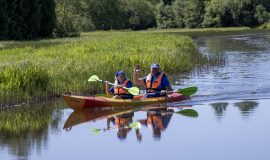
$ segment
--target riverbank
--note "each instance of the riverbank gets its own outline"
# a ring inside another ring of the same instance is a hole
[[[184,36],[188,36],[193,38],[202,37],[217,36],[221,36],[235,34],[245,34],[264,33],[269,33],[270,31],[270,24],[266,24],[264,25],[269,27],[259,27],[255,28],[245,27],[237,27],[211,28],[197,28],[191,29],[187,28],[183,29],[150,29],[146,31],[142,31],[140,32],[153,33],[161,33],[178,34]]]
[[[13,41],[4,42],[0,42],[1,49],[0,54],[1,61],[0,68],[0,97],[1,105],[25,100],[52,97],[59,95],[67,91],[77,94],[91,94],[104,91],[104,85],[100,83],[90,83],[87,81],[90,76],[96,74],[102,79],[106,80],[113,81],[114,77],[114,73],[118,70],[122,70],[126,71],[128,78],[132,77],[133,68],[135,64],[139,64],[142,69],[142,74],[145,75],[149,72],[149,67],[151,63],[158,62],[163,70],[170,74],[182,72],[188,72],[199,63],[209,63],[211,60],[207,57],[200,54],[197,50],[191,38],[184,36],[169,35],[160,33],[156,34],[135,32],[107,31],[109,32],[99,32],[85,33],[80,37],[75,38],[53,39],[33,41],[11,42]]]
[[[169,74],[183,73],[192,71],[196,67],[208,64],[216,65],[223,60],[219,57],[207,56],[199,53],[191,38],[187,36],[183,36],[184,34],[192,36],[192,34],[203,35],[198,32],[205,34],[216,34],[232,32],[252,32],[256,31],[246,27],[241,28],[198,29],[185,29],[153,30],[133,32],[134,31],[100,31],[84,33],[80,37],[68,38],[46,39],[31,41],[10,41],[0,42],[0,56],[1,60],[0,69],[0,105],[10,105],[15,104],[29,100],[35,100],[56,97],[67,91],[77,94],[91,94],[104,92],[104,84],[98,83],[89,83],[87,80],[90,76],[96,74],[102,79],[106,80],[113,81],[115,72],[120,69],[126,71],[128,77],[132,79],[132,71],[135,64],[139,64],[142,67],[141,76],[146,75],[149,71],[149,67],[151,63],[155,62],[159,63],[164,71]]]

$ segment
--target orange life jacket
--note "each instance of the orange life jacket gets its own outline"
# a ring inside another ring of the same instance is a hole
[[[159,89],[159,87],[161,83],[162,78],[164,74],[165,73],[160,73],[160,74],[152,83],[151,80],[152,76],[151,73],[147,76],[146,81],[146,88],[148,93],[152,93],[156,91],[155,90],[161,91],[161,89]]]
[[[123,88],[115,86],[114,89],[114,94],[117,95],[121,95],[125,94],[125,90]],[[129,79],[126,79],[125,81],[120,84],[118,84],[118,82],[119,81],[115,80],[115,84],[118,85],[121,85],[122,87],[126,87],[126,86],[129,81]]]
[[[153,128],[156,127],[163,130],[164,128],[164,126],[161,119],[158,115],[151,115],[147,116],[147,124],[148,126],[152,126]]]
[[[128,126],[129,123],[132,122],[132,117],[123,118],[121,117],[115,117],[115,128],[125,128],[123,127]]]

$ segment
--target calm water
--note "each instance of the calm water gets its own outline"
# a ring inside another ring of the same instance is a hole
[[[200,159],[255,159],[266,160],[270,159],[270,131],[269,127],[270,115],[270,81],[270,35],[266,34],[259,35],[235,35],[215,37],[203,37],[194,39],[203,54],[215,55],[220,54],[227,62],[218,66],[199,69],[191,75],[180,75],[179,83],[184,86],[196,85],[200,90],[189,102],[170,104],[171,108],[163,108],[159,106],[145,108],[137,108],[94,110],[75,112],[70,109],[66,109],[64,102],[50,102],[22,108],[5,111],[1,111],[0,138],[0,160],[19,159],[106,159],[183,159],[187,160]],[[140,128],[136,126],[131,128],[127,125],[139,122]],[[95,133],[94,129],[101,129]]]

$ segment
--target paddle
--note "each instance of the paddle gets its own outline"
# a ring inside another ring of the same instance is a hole
[[[123,127],[125,128],[138,129],[142,128],[141,127],[141,124],[138,122],[133,122],[127,126]],[[104,132],[110,130],[116,130],[119,128],[113,128],[109,129],[105,128],[101,129],[97,128],[92,128],[91,131],[96,134],[99,134],[102,130]]]
[[[109,82],[108,83],[108,84],[119,87],[121,87],[129,92],[130,94],[134,95],[138,95],[139,93],[139,88],[135,87],[128,88],[126,87],[122,87],[121,85],[117,85],[113,83]],[[100,77],[96,76],[98,75],[94,75],[92,76],[87,80],[90,82],[94,82],[99,81],[105,83],[107,82],[98,78]]]
[[[182,94],[186,96],[188,96],[192,95],[196,93],[198,88],[195,86],[191,86],[193,87],[190,87],[179,89],[175,91],[170,91],[165,93],[169,94],[174,93],[178,93]],[[108,97],[106,98],[111,98],[113,97],[109,95],[109,96],[105,94],[98,94],[95,96]],[[154,93],[147,93],[150,94],[156,94]]]
[[[179,89],[175,91],[173,91],[173,93],[176,92],[182,94],[186,96],[189,96],[196,93],[198,89],[196,86],[191,86],[193,87],[190,87]]]
[[[198,115],[197,111],[196,111],[192,109],[184,109],[186,110],[181,110],[175,113],[180,114],[184,116],[191,117],[195,117],[193,118],[198,117]]]
[[[175,91],[170,91],[166,92],[167,94],[178,93],[182,94],[186,96],[189,96],[196,93],[198,89],[196,86],[191,86],[193,87],[190,87],[179,89]],[[148,95],[154,94],[153,95],[157,93],[148,93]],[[160,93],[162,93],[161,91]]]

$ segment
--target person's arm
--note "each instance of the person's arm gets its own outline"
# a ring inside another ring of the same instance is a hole
[[[136,65],[134,69],[133,77],[133,81],[135,85],[144,86],[144,82],[143,79],[139,79],[139,70],[140,72],[138,65]]]
[[[166,92],[170,91],[174,91],[173,90],[167,77],[165,75],[162,80],[162,82],[166,89]]]
[[[109,90],[109,85],[106,81],[106,95],[110,95],[113,94],[113,88],[112,86]]]
[[[106,81],[105,86],[106,84],[106,95],[110,95],[109,89],[109,85]]]

